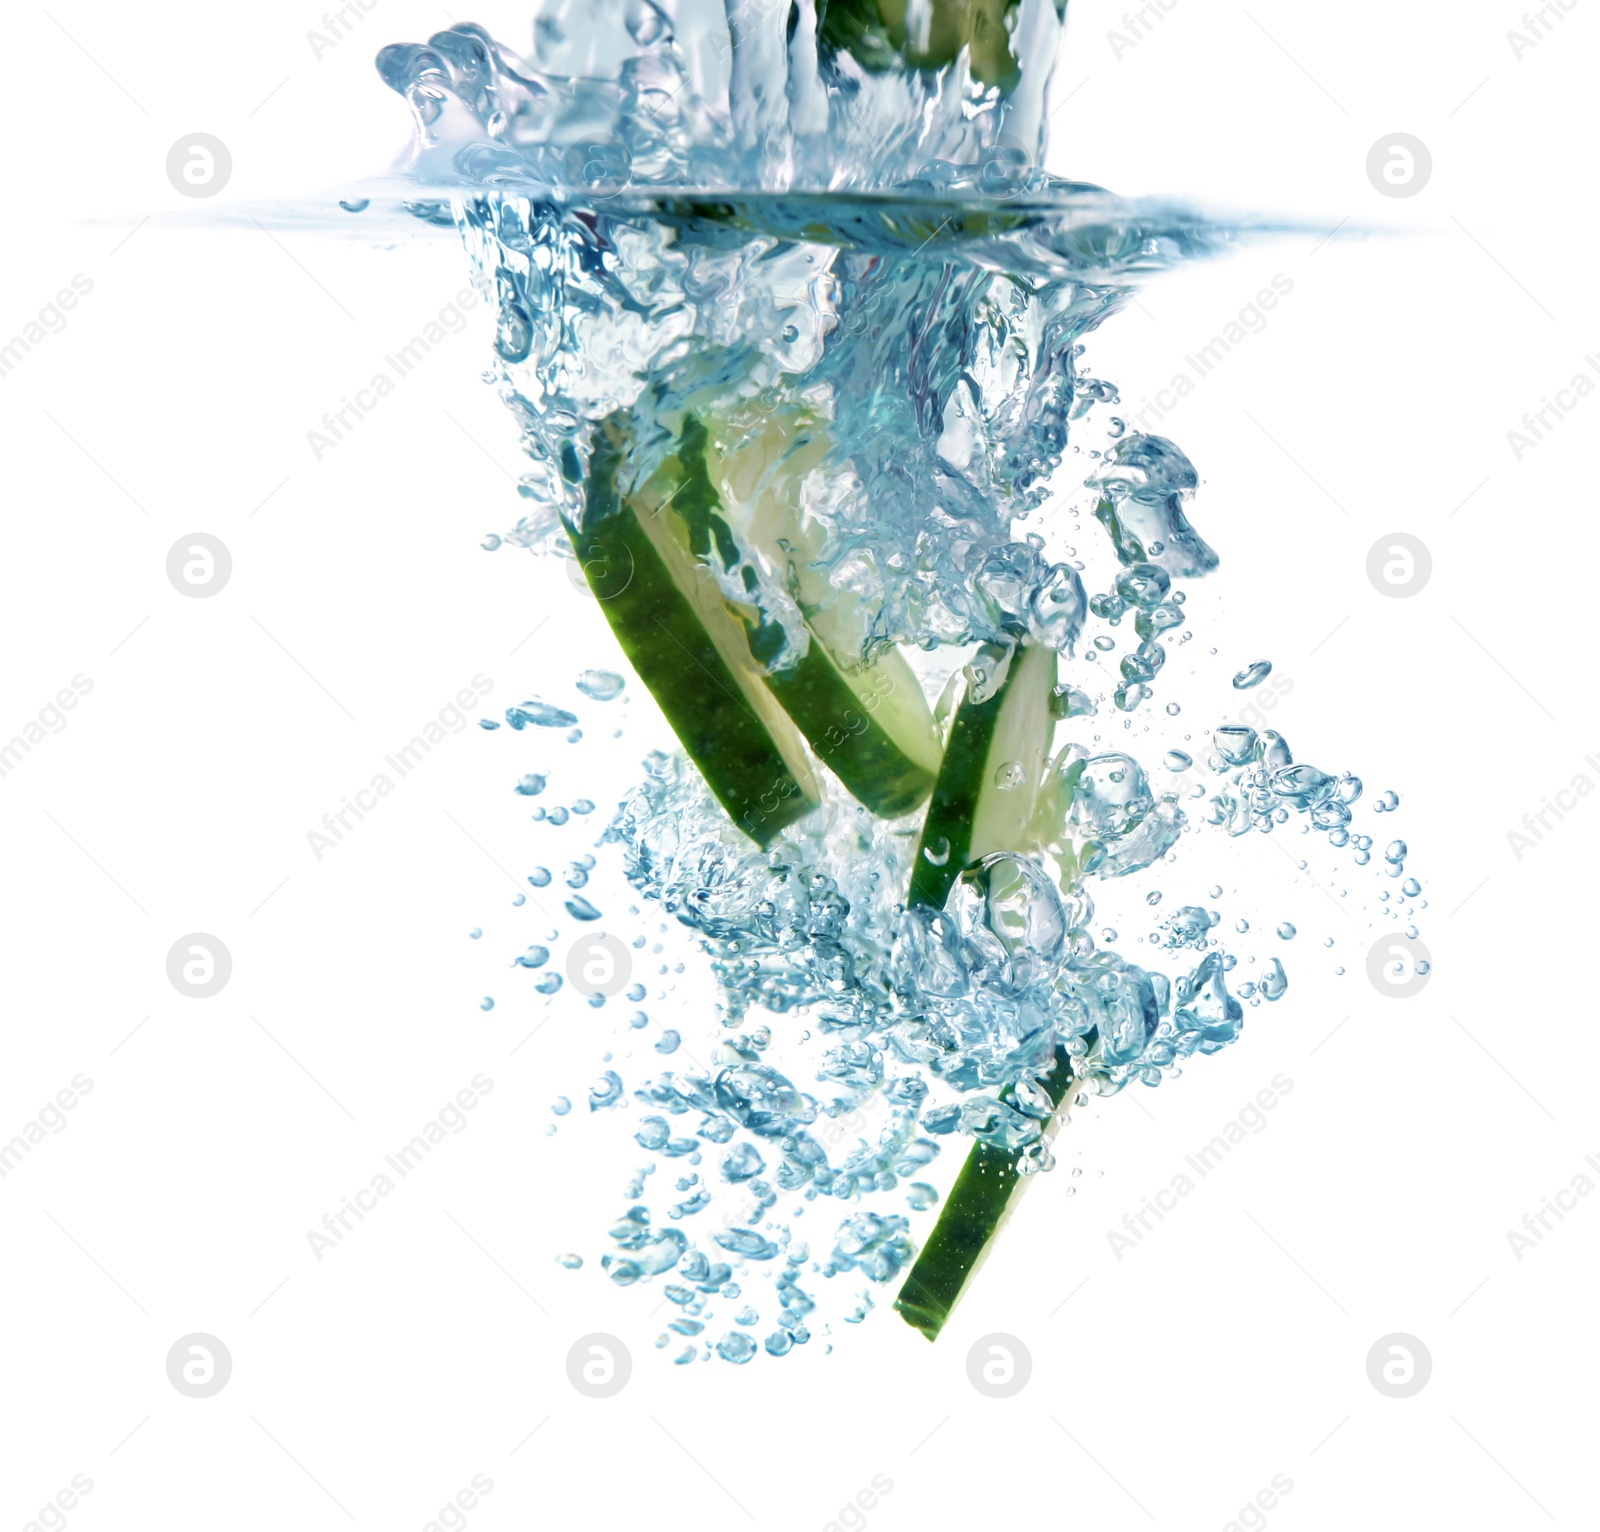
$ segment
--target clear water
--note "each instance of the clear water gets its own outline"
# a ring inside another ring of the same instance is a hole
[[[928,1166],[978,1139],[1015,1153],[1028,1174],[1054,1168],[1042,1079],[1061,1043],[1092,1093],[1160,1085],[1238,1039],[1250,1013],[1285,996],[1292,925],[1263,914],[1260,890],[1224,898],[1208,869],[1220,837],[1287,836],[1302,870],[1313,843],[1377,876],[1404,877],[1407,849],[1395,840],[1374,864],[1359,779],[1297,759],[1284,737],[1237,722],[1195,731],[1184,709],[1246,704],[1270,681],[1271,661],[1255,660],[1208,692],[1190,659],[1189,586],[1218,577],[1219,557],[1195,524],[1198,474],[1178,444],[1122,426],[1115,385],[1083,372],[1084,341],[1152,274],[1267,231],[1060,180],[1040,170],[1060,21],[1051,0],[1021,0],[1013,46],[1025,62],[999,89],[974,78],[967,54],[940,69],[872,71],[818,43],[813,5],[744,5],[680,39],[667,12],[642,0],[545,4],[523,58],[468,25],[382,51],[379,72],[413,107],[417,140],[394,185],[413,216],[456,227],[497,314],[494,377],[523,434],[525,510],[502,544],[571,559],[560,516],[580,517],[591,430],[616,410],[631,409],[639,435],[627,472],[648,479],[692,409],[727,454],[749,452],[751,492],[800,496],[813,530],[808,567],[833,593],[863,660],[894,644],[911,653],[931,696],[986,643],[1045,642],[1063,654],[1056,753],[1043,789],[1061,824],[1044,856],[997,858],[985,876],[959,879],[943,912],[903,906],[920,820],[875,821],[839,787],[764,853],[737,831],[683,755],[654,753],[602,839],[646,905],[694,932],[716,976],[723,1015],[703,1067],[682,1056],[676,1029],[597,1074],[586,1101],[648,1157],[616,1208],[596,1220],[596,1250],[559,1261],[623,1285],[647,1284],[678,1309],[658,1342],[679,1361],[769,1359],[868,1312],[905,1268],[938,1212]],[[511,730],[599,728],[624,685],[615,652],[581,656],[579,714],[533,698],[505,712]],[[740,565],[784,635],[778,661],[809,641],[782,573],[746,548]],[[534,969],[606,912],[578,893],[563,902],[572,924],[510,954],[512,968]],[[1408,923],[1425,904],[1412,878],[1372,902],[1374,924]],[[813,450],[799,469],[782,442],[802,425]],[[1262,856],[1264,885],[1283,875],[1277,856]],[[537,796],[546,778],[530,773],[514,790]],[[537,984],[557,1004],[554,964]],[[564,824],[566,805],[533,816]]]

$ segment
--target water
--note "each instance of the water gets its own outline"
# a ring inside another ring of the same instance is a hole
[[[1394,839],[1373,866],[1359,779],[1298,760],[1282,735],[1225,718],[1231,690],[1255,697],[1272,664],[1256,660],[1211,691],[1190,657],[1189,585],[1218,576],[1193,464],[1178,443],[1124,426],[1115,385],[1086,372],[1085,341],[1159,269],[1226,251],[1254,228],[1053,178],[1040,169],[1060,19],[1052,0],[1020,0],[1009,44],[990,33],[958,57],[936,28],[920,43],[860,34],[839,51],[840,0],[818,34],[813,6],[750,5],[681,47],[669,15],[644,0],[563,0],[538,10],[531,55],[518,60],[472,25],[382,51],[379,72],[413,107],[417,140],[396,184],[411,216],[457,229],[497,316],[493,377],[523,436],[522,517],[486,546],[570,559],[601,425],[628,423],[619,493],[649,482],[695,421],[715,455],[728,534],[714,573],[773,669],[807,652],[824,612],[831,650],[846,668],[901,650],[931,701],[961,672],[979,696],[1004,673],[993,657],[1025,641],[1060,651],[1056,739],[1041,780],[1010,759],[992,773],[996,791],[1037,795],[1031,850],[997,853],[959,874],[944,909],[905,908],[922,811],[879,821],[825,776],[818,806],[762,850],[733,824],[685,755],[655,751],[602,838],[638,897],[697,936],[721,995],[711,1046],[637,1011],[617,1032],[659,1030],[588,1087],[589,1111],[651,1156],[596,1226],[600,1272],[619,1285],[658,1285],[681,1312],[660,1339],[676,1361],[770,1359],[868,1314],[907,1267],[938,1210],[929,1167],[982,1140],[1037,1174],[1053,1167],[1044,1079],[1060,1046],[1091,1096],[1159,1085],[1239,1039],[1249,1015],[1284,998],[1290,977],[1266,943],[1295,936],[1254,890],[1196,901],[1220,838],[1269,835],[1316,844],[1380,879],[1406,877],[1407,847]],[[578,657],[586,717],[536,698],[505,711],[511,730],[592,727],[627,684],[612,650]],[[563,902],[571,925],[512,957],[525,970],[617,910],[577,894]],[[1409,877],[1370,923],[1402,926],[1426,905]],[[1209,731],[1178,722],[1187,707],[1218,719]],[[901,45],[924,49],[916,69],[892,65]],[[536,985],[553,1002],[562,978],[549,970]],[[515,791],[540,794],[546,776],[526,774]],[[592,858],[564,878],[587,884]],[[1263,855],[1265,886],[1284,870]]]

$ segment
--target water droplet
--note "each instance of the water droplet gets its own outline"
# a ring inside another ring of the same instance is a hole
[[[580,1269],[583,1265],[583,1259],[580,1255],[573,1253],[567,1253],[556,1256],[557,1263],[566,1269],[573,1270]]]
[[[1026,775],[1025,769],[1020,762],[1008,761],[997,768],[994,775],[994,784],[997,789],[1004,791],[1014,790],[1022,784]]]
[[[528,876],[527,881],[533,886],[542,888],[548,886],[552,880],[552,876],[549,870],[543,867],[537,867]]]
[[[1277,927],[1277,935],[1284,940],[1291,940],[1297,935],[1297,929],[1291,922],[1283,921]]]
[[[484,997],[480,1002],[480,1009],[486,1012],[490,1011],[494,1008],[495,1002],[492,997]]]
[[[591,669],[581,673],[576,683],[577,690],[597,701],[609,701],[620,695],[626,683],[621,675],[605,670]]]
[[[547,779],[542,775],[535,773],[528,773],[523,776],[515,786],[514,790],[517,794],[527,797],[536,796],[544,791]]]
[[[1167,714],[1174,717],[1179,715],[1181,711],[1180,705],[1175,702],[1169,702],[1166,706],[1165,710]]]
[[[565,907],[568,913],[575,919],[588,922],[601,918],[601,911],[585,898],[581,896],[575,896],[565,902]]]
[[[576,715],[541,701],[531,700],[506,709],[506,722],[515,730],[519,731],[531,725],[550,728],[567,728],[577,723]]]
[[[1173,749],[1165,753],[1164,764],[1169,771],[1176,772],[1181,772],[1186,770],[1193,764],[1191,756],[1180,750]]]
[[[950,856],[950,845],[947,838],[940,837],[924,846],[922,854],[931,865],[938,866],[943,866],[947,864]]]
[[[339,199],[339,206],[348,213],[357,214],[365,211],[370,205],[370,198],[354,198],[349,200]]]
[[[1236,674],[1233,679],[1233,687],[1238,690],[1251,689],[1265,680],[1272,670],[1272,661],[1261,660],[1251,664]]]
[[[741,1331],[732,1331],[723,1337],[715,1348],[718,1355],[728,1362],[740,1365],[747,1364],[757,1351],[756,1342],[747,1334]]]

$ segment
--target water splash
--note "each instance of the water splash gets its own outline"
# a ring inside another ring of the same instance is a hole
[[[1281,735],[1234,721],[1143,762],[1103,740],[1104,719],[1148,717],[1186,632],[1186,583],[1213,575],[1220,559],[1191,521],[1201,478],[1176,443],[1108,421],[1096,449],[1093,412],[1117,406],[1116,387],[1081,371],[1085,341],[1152,271],[1230,248],[1241,230],[1162,204],[1132,204],[1041,170],[1061,9],[1051,0],[1019,0],[1004,27],[895,29],[857,0],[735,7],[705,48],[684,46],[666,9],[642,0],[545,4],[526,59],[469,25],[382,51],[378,71],[412,106],[417,138],[402,171],[414,217],[457,227],[497,315],[494,377],[522,432],[526,511],[505,541],[570,559],[602,423],[626,417],[632,434],[617,493],[650,485],[696,423],[726,513],[710,572],[776,667],[805,652],[824,612],[832,651],[848,666],[904,650],[947,732],[958,689],[982,698],[1022,642],[1058,650],[1076,683],[1057,687],[1055,746],[1038,781],[1019,760],[997,766],[994,787],[1034,794],[1037,853],[998,852],[959,870],[943,908],[906,907],[921,814],[877,820],[829,778],[814,809],[761,849],[736,827],[684,755],[656,753],[605,834],[635,890],[698,937],[720,986],[724,1028],[709,1063],[650,1075],[607,1069],[589,1092],[590,1112],[623,1113],[645,1153],[696,1166],[659,1217],[640,1201],[655,1159],[632,1180],[600,1269],[621,1286],[661,1279],[685,1360],[782,1357],[818,1324],[818,1282],[842,1283],[858,1321],[914,1254],[913,1221],[937,1201],[925,1168],[963,1137],[1006,1152],[1028,1175],[1051,1169],[1049,1076],[1061,1049],[1087,1092],[1157,1085],[1238,1039],[1249,1010],[1284,997],[1289,980],[1277,954],[1241,982],[1215,906],[1181,904],[1143,936],[1151,960],[1134,962],[1097,923],[1096,900],[1145,920],[1186,837],[1306,832],[1367,866],[1373,838],[1351,830],[1360,780],[1298,761]],[[764,1342],[748,1301],[720,1337],[706,1327],[755,1271],[770,1277]],[[793,1218],[825,1199],[841,1205],[826,1254],[793,1237]],[[575,726],[575,715],[532,700],[506,711],[511,728]],[[589,669],[578,689],[595,701],[619,695],[622,677]],[[877,1133],[845,1145],[829,1127],[869,1117]],[[1380,870],[1402,878],[1408,851],[1394,840]],[[576,923],[602,912],[580,894],[564,904]],[[1234,678],[1244,692],[1268,679],[1264,660]],[[948,864],[949,842],[923,848],[930,864]],[[1406,879],[1404,919],[1422,891]]]

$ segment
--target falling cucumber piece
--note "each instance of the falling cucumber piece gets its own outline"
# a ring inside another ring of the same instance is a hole
[[[935,1341],[956,1304],[967,1289],[1030,1180],[1016,1172],[1018,1154],[983,1143],[975,1143],[946,1201],[933,1231],[903,1283],[893,1305],[903,1318],[931,1341]],[[1044,1132],[1047,1139],[1052,1138],[1083,1085],[1072,1074],[1065,1050],[1057,1049],[1055,1069],[1040,1082],[1056,1110]]]
[[[966,867],[995,851],[1029,852],[1036,849],[1030,827],[1036,796],[1056,724],[1052,704],[1058,669],[1055,650],[1023,644],[1010,650],[986,646],[963,680],[967,695],[958,705],[915,860],[908,900],[913,907],[943,909],[954,881]],[[991,679],[1001,666],[1005,668],[997,683]],[[980,681],[978,669],[989,674]]]
[[[768,676],[771,690],[822,759],[859,801],[879,817],[890,818],[905,814],[927,799],[934,785],[940,761],[937,742],[920,684],[903,657],[894,651],[858,675],[848,675],[837,666],[814,633],[807,653],[797,666]]]
[[[632,437],[625,415],[612,415],[595,432],[582,523],[564,522],[581,567],[625,653],[731,820],[763,847],[819,803],[818,783],[798,729],[780,706],[750,654],[745,625],[730,612],[710,573],[691,552],[683,526],[647,488],[623,500],[617,489]]]
[[[837,661],[818,632],[825,624],[822,615],[806,622],[807,650],[794,664],[761,672],[771,693],[820,758],[863,805],[881,817],[898,817],[926,800],[939,769],[941,751],[921,685],[899,651],[891,651],[874,664],[849,671]],[[679,524],[686,530],[687,546],[699,560],[717,560],[728,574],[738,570],[741,553],[708,458],[708,432],[701,421],[690,415],[682,426],[677,455],[681,476],[656,523]],[[760,610],[759,592],[751,587],[744,625],[749,648],[758,662],[787,648],[783,631]]]
[[[968,867],[994,852],[1030,853],[1040,849],[1033,815],[1055,726],[1053,696],[1058,672],[1056,651],[1035,645],[1008,650],[986,647],[962,681],[966,694],[959,702],[915,862],[908,902],[914,907],[943,909],[955,880]],[[1018,1152],[975,1142],[930,1236],[895,1300],[895,1309],[930,1340],[935,1340],[1027,1183],[1017,1171]],[[1064,1050],[1058,1049],[1054,1069],[1040,1083],[1056,1109],[1044,1133],[1052,1137],[1077,1087]]]
[[[1017,73],[1008,24],[1019,0],[932,0],[916,7],[905,0],[827,0],[819,7],[822,39],[835,47],[848,49],[864,67],[877,71],[900,66],[939,69],[953,62],[964,46],[969,48],[973,75],[985,84],[1008,84]]]
[[[828,528],[807,510],[805,488],[809,475],[826,468],[833,437],[831,421],[798,401],[751,419],[742,407],[704,413],[703,449],[695,432],[720,522],[730,527],[739,547],[757,557],[795,604],[808,637],[807,651],[799,663],[771,674],[769,683],[814,749],[860,802],[881,817],[898,817],[927,800],[941,765],[943,748],[919,680],[899,650],[890,646],[865,666],[860,661],[878,614],[861,596],[831,584],[826,571]]]

